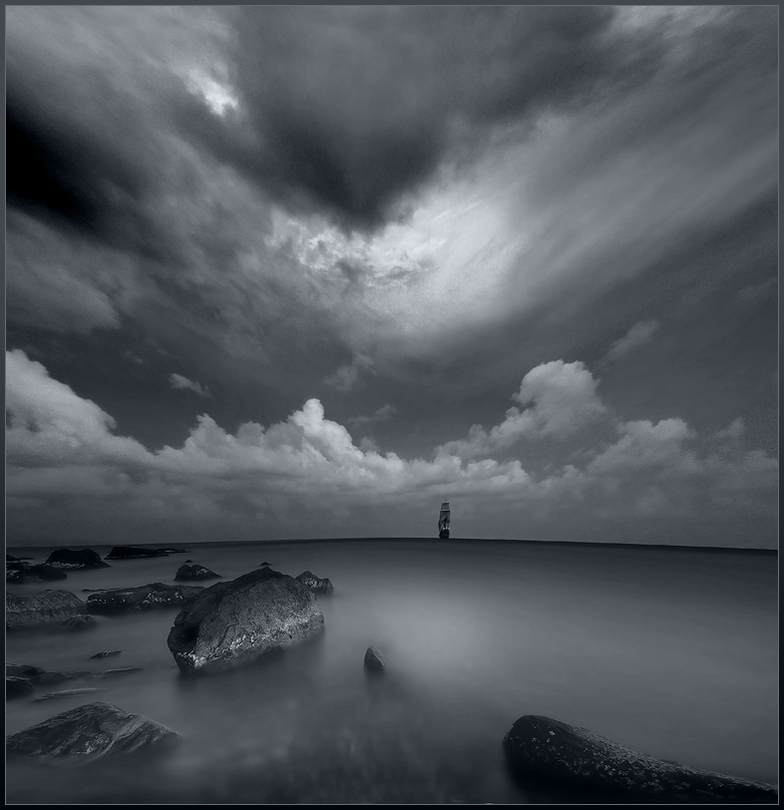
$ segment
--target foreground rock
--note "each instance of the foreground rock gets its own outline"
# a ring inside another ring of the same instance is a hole
[[[6,699],[12,699],[26,696],[32,693],[33,689],[32,682],[27,678],[19,676],[12,676],[6,675]]]
[[[113,589],[91,593],[86,602],[86,610],[93,614],[111,615],[128,612],[139,611],[177,606],[182,607],[195,599],[204,589],[199,586],[174,586],[161,583],[152,583],[147,585],[124,589]]]
[[[68,591],[56,590],[46,590],[37,595],[21,596],[6,593],[6,629],[11,630],[30,629],[62,626],[64,622],[83,616],[87,611],[86,605],[74,594]]]
[[[201,565],[195,564],[183,564],[177,571],[174,577],[175,581],[202,580],[220,578],[220,575]]]
[[[593,789],[628,794],[631,801],[634,796],[659,799],[666,802],[776,802],[778,793],[775,787],[746,780],[699,770],[640,754],[582,728],[571,726],[544,716],[527,715],[517,720],[504,739],[503,745],[510,767],[518,774],[545,778],[584,789]]]
[[[364,658],[364,666],[367,671],[375,674],[384,672],[385,666],[380,652],[374,647],[371,646],[367,648]]]
[[[109,567],[109,565],[101,560],[100,555],[93,550],[89,549],[74,550],[68,549],[57,549],[49,555],[45,564],[57,568],[78,570]]]
[[[107,703],[95,702],[60,713],[42,722],[7,737],[7,754],[9,758],[23,758],[44,761],[58,761],[74,764],[86,763],[112,756],[129,754],[144,751],[166,749],[178,741],[179,735],[168,727],[142,716],[129,714]]]
[[[168,645],[180,669],[185,673],[223,671],[254,660],[271,650],[288,647],[303,641],[321,631],[324,625],[323,616],[311,591],[292,577],[264,568],[244,575],[232,581],[217,584],[205,590],[193,603],[178,614],[168,637]]]
[[[112,548],[110,552],[104,559],[123,559],[146,558],[168,556],[169,551],[160,549],[150,549],[138,547],[126,546],[118,546]]]
[[[305,571],[295,578],[315,593],[329,594],[333,592],[333,586],[330,580],[326,578],[319,578],[309,571]]]

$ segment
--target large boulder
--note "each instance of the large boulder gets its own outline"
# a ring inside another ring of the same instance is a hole
[[[174,577],[175,581],[202,580],[220,578],[220,575],[201,565],[197,564],[183,564],[177,571]]]
[[[254,660],[271,650],[292,646],[323,630],[324,620],[315,598],[309,589],[293,578],[264,567],[229,582],[219,583],[205,590],[193,603],[178,614],[168,637],[168,645],[180,669],[186,673],[223,671]]]
[[[68,549],[57,549],[49,555],[45,564],[52,567],[64,569],[72,569],[76,570],[81,569],[102,568],[109,567],[107,563],[103,562],[96,551],[89,549],[74,550]]]
[[[55,627],[86,613],[86,605],[73,592],[58,590],[45,590],[39,594],[27,596],[19,596],[6,593],[6,626],[7,630],[29,629],[43,627]]]
[[[543,778],[577,787],[627,795],[630,801],[636,797],[681,803],[721,801],[748,802],[769,802],[777,800],[777,789],[772,786],[701,770],[640,754],[582,728],[570,726],[562,722],[543,716],[527,715],[517,720],[502,742],[511,770],[519,775]]]
[[[169,551],[160,549],[152,549],[128,546],[116,546],[111,549],[110,553],[104,559],[123,559],[144,558],[168,556]]]
[[[333,592],[333,586],[331,582],[328,578],[319,578],[308,570],[297,576],[296,579],[315,593],[329,594]]]
[[[199,586],[175,586],[162,583],[152,583],[141,586],[122,589],[112,589],[90,593],[86,602],[86,609],[89,613],[108,615],[159,608],[182,607],[197,597],[204,589]]]
[[[7,737],[7,754],[9,758],[22,758],[43,761],[59,761],[75,764],[86,763],[112,756],[129,754],[152,749],[165,749],[178,741],[179,735],[168,727],[142,716],[129,714],[107,703],[96,702],[77,707],[53,716],[42,722]]]

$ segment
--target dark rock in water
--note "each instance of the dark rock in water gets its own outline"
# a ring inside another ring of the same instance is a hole
[[[502,742],[510,767],[517,775],[544,778],[586,789],[623,793],[631,799],[642,796],[649,802],[653,797],[669,803],[712,802],[772,802],[778,800],[776,787],[700,770],[640,754],[582,728],[571,726],[544,716],[527,715],[517,720]]]
[[[187,549],[172,547],[168,547],[163,549],[158,549],[168,554],[191,553]]]
[[[333,592],[333,586],[330,580],[326,578],[319,578],[309,571],[305,571],[296,577],[296,579],[315,593],[320,593],[327,594]]]
[[[174,586],[161,583],[152,583],[147,585],[124,589],[112,589],[93,593],[87,598],[86,609],[93,614],[103,614],[107,615],[158,608],[177,606],[182,607],[197,597],[204,589],[199,586]]]
[[[92,629],[98,625],[96,621],[91,615],[81,615],[68,618],[59,624],[59,627],[70,630],[85,630]]]
[[[271,566],[271,563],[265,561],[260,564],[260,567],[269,566],[267,567]]]
[[[120,650],[113,650],[109,651],[102,651],[90,656],[90,659],[98,659],[102,658],[113,657],[121,654],[123,652]]]
[[[38,697],[34,698],[34,702],[38,702],[84,695],[107,690],[99,687],[86,687],[84,688],[78,688],[47,693]]]
[[[70,569],[81,569],[102,568],[109,567],[108,564],[102,561],[99,554],[93,550],[89,549],[74,550],[70,549],[57,549],[46,559],[46,564],[57,568]]]
[[[364,658],[364,666],[366,670],[372,673],[382,673],[385,669],[383,659],[379,651],[371,646],[367,648]]]
[[[175,581],[198,580],[202,580],[218,578],[221,576],[203,566],[196,564],[189,565],[185,564],[178,569],[174,577]]]
[[[5,673],[7,677],[23,677],[29,679],[34,679],[41,675],[45,674],[45,670],[34,666],[12,663],[6,663]]]
[[[12,584],[21,584],[29,579],[22,570],[7,568],[6,573],[6,582]]]
[[[39,594],[28,596],[17,596],[6,593],[6,626],[8,630],[26,629],[57,626],[66,621],[85,614],[87,609],[85,604],[73,592],[58,590],[45,590]]]
[[[9,562],[14,562],[19,560],[19,558],[17,558],[9,554],[6,554],[6,561]]]
[[[88,763],[108,756],[123,755],[149,750],[162,750],[176,742],[180,735],[163,725],[140,715],[129,714],[110,704],[98,702],[76,707],[7,737],[7,754],[9,758],[29,758],[45,761],[59,761],[72,764]]]
[[[314,596],[306,587],[291,577],[264,567],[229,582],[219,583],[205,590],[193,603],[178,614],[168,637],[168,645],[182,672],[219,672],[254,660],[271,650],[288,647],[303,641],[323,629],[324,620]]]
[[[67,578],[67,574],[58,568],[43,564],[32,566],[23,561],[7,563],[6,578],[6,582],[13,583],[24,583],[33,580],[41,580],[45,581],[62,580]]]
[[[25,677],[17,676],[12,676],[6,675],[6,699],[10,699],[27,696],[33,692],[33,686],[31,680]]]
[[[40,564],[31,567],[26,573],[39,579],[47,581],[56,580],[63,580],[67,578],[66,572],[58,568],[58,567],[47,564]]]
[[[32,680],[38,685],[56,685],[71,680],[78,679],[93,678],[93,673],[86,671],[78,671],[74,672],[44,672]]]
[[[95,674],[94,677],[99,678],[110,678],[143,671],[143,667],[122,667],[120,668],[108,669],[101,673]]]
[[[123,559],[144,558],[168,556],[169,552],[165,550],[144,548],[128,546],[117,546],[112,549],[105,559]]]

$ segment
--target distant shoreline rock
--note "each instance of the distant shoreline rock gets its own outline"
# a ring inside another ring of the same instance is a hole
[[[168,636],[168,645],[181,671],[186,674],[221,672],[255,660],[270,650],[288,647],[303,641],[321,631],[324,625],[323,617],[313,594],[296,579],[264,567],[229,582],[219,583],[208,588],[190,605],[179,613]]]
[[[510,767],[516,775],[544,778],[585,789],[593,789],[627,794],[632,802],[635,796],[660,799],[668,803],[723,802],[767,803],[777,801],[777,789],[773,786],[700,770],[640,754],[582,728],[571,726],[544,716],[526,715],[517,720],[502,742]]]

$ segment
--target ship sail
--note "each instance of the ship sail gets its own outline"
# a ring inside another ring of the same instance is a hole
[[[448,502],[442,502],[438,523],[439,533],[439,538],[444,539],[448,539],[450,535],[450,528],[451,512]]]

